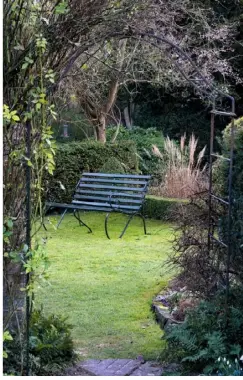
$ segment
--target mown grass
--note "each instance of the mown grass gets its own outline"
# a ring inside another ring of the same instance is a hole
[[[153,296],[166,285],[169,278],[163,264],[171,248],[172,226],[153,220],[147,220],[148,235],[144,236],[141,219],[134,218],[122,240],[118,238],[126,220],[126,216],[119,214],[110,215],[110,230],[111,240],[107,239],[104,232],[104,214],[100,214],[91,212],[84,215],[83,219],[93,230],[93,234],[88,234],[86,228],[79,226],[75,218],[71,215],[66,215],[58,230],[54,230],[52,226],[48,225],[47,249],[51,264],[49,271],[51,284],[41,288],[37,294],[38,305],[43,304],[45,312],[66,315],[73,326],[73,336],[77,350],[85,358],[134,358],[141,353],[145,359],[156,359],[163,349],[162,332],[154,320],[150,307]],[[51,222],[55,223],[58,217],[50,217]]]

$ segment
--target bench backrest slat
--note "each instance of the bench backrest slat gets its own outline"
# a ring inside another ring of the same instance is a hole
[[[141,188],[137,187],[137,188],[125,186],[124,187],[120,186],[105,185],[95,184],[85,184],[81,183],[79,186],[79,188],[84,188],[99,189],[103,189],[114,190],[114,191],[118,190],[122,190],[138,192],[143,192],[144,190],[144,188]]]
[[[136,179],[146,179],[148,180],[152,177],[149,175],[137,175],[125,174],[121,174],[99,173],[89,173],[85,172],[84,171],[83,176],[97,177],[97,178],[101,177],[120,178],[124,178],[129,179],[127,178]]]
[[[116,184],[141,185],[146,185],[147,183],[147,181],[137,181],[124,179],[124,180],[107,179],[93,178],[82,177],[82,182],[88,182],[92,184],[93,183],[109,183]]]

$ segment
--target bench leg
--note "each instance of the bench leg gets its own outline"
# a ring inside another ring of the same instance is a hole
[[[56,229],[57,227],[57,230],[60,225],[68,209],[65,209],[61,216],[61,217],[57,224]]]
[[[45,223],[44,218],[43,216],[41,223],[44,228],[45,231],[47,231],[47,229]]]
[[[119,237],[120,238],[122,238],[128,226],[135,214],[134,214],[130,215],[130,216],[121,234]]]
[[[146,226],[145,217],[141,214],[136,214],[141,217],[143,221],[144,232],[145,236],[147,233]]]
[[[108,239],[110,239],[110,237],[108,233],[108,220],[110,213],[107,213],[105,220],[105,232]]]
[[[47,230],[47,228],[45,224],[45,217],[47,213],[50,209],[52,207],[48,207],[44,210],[44,214],[43,217],[41,221],[41,223],[43,226],[45,230],[46,232]]]
[[[73,214],[75,218],[79,221],[79,225],[81,226],[85,226],[89,231],[91,234],[92,232],[91,228],[82,221],[79,215],[79,211],[77,216],[77,212],[78,211],[74,210]]]

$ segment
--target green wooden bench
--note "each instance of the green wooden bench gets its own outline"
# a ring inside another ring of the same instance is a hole
[[[57,228],[59,227],[67,211],[71,209],[75,217],[79,222],[80,226],[84,226],[91,232],[92,232],[91,228],[80,219],[80,211],[97,211],[106,212],[105,225],[105,230],[107,238],[110,239],[108,231],[108,219],[111,212],[120,212],[129,216],[128,220],[122,232],[119,237],[122,238],[129,224],[134,216],[137,215],[143,219],[144,232],[146,235],[146,228],[145,219],[141,212],[141,210],[148,188],[148,183],[151,176],[147,175],[116,174],[96,173],[90,173],[84,172],[78,183],[71,203],[67,204],[52,202],[46,202],[46,212],[52,208],[62,208],[64,211],[58,223]]]

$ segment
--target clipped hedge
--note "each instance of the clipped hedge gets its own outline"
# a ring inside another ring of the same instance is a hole
[[[177,216],[177,211],[179,207],[187,202],[187,200],[176,199],[164,198],[156,196],[148,195],[145,200],[143,207],[143,215],[147,218],[160,220],[167,221],[175,221]]]
[[[108,173],[112,174],[113,173],[124,174],[125,172],[123,165],[120,162],[116,157],[112,157],[107,160],[107,161],[102,167],[100,170],[101,173]]]
[[[66,203],[71,202],[76,185],[83,171],[92,172],[100,172],[103,166],[111,157],[115,157],[122,165],[126,173],[138,173],[138,165],[136,151],[136,147],[134,143],[130,141],[122,142],[116,144],[108,143],[104,144],[94,141],[84,142],[73,142],[66,144],[61,144],[57,147],[55,160],[56,164],[56,168],[52,176],[48,175],[45,179],[45,200]]]

